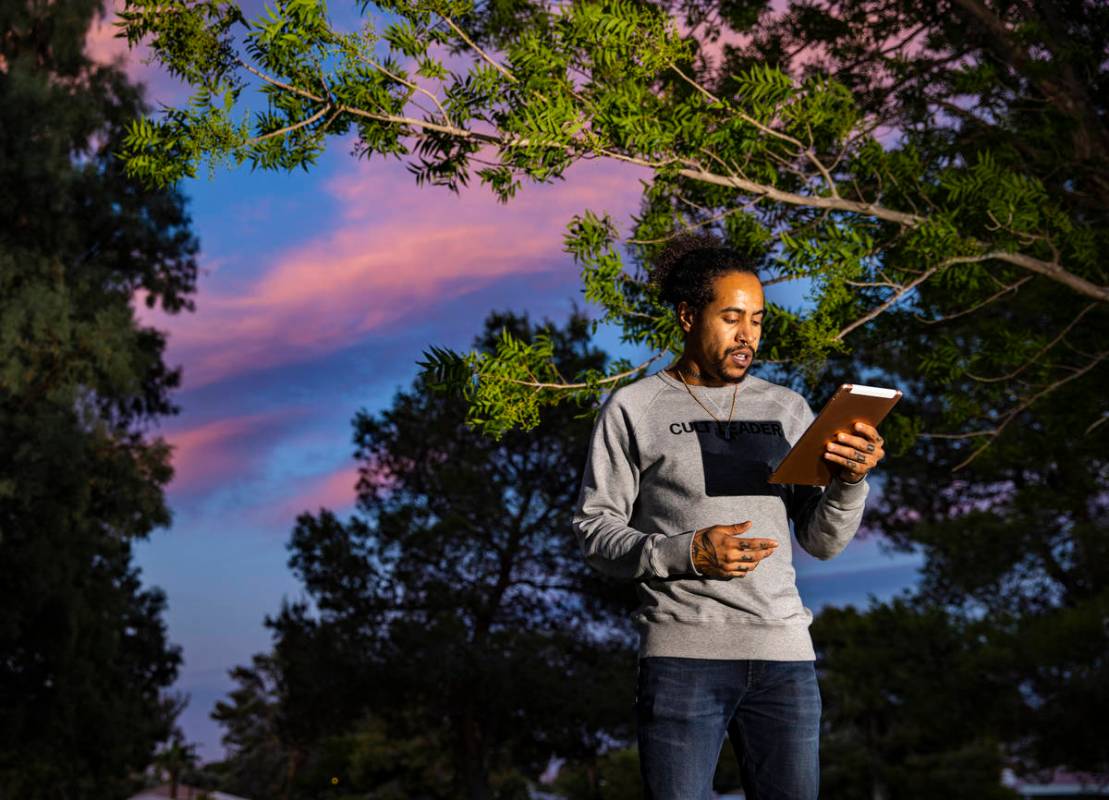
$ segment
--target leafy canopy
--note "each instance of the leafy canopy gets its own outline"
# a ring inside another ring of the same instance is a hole
[[[1080,144],[1107,140],[1098,115],[1035,54],[1044,50],[1101,75],[1096,40],[1076,49],[1033,26],[1023,5],[997,13],[973,0],[961,0],[948,10],[907,11],[895,3],[857,3],[790,7],[780,21],[747,4],[734,9],[691,3],[683,7],[693,30],[684,33],[666,5],[614,0],[476,7],[467,0],[391,0],[362,4],[364,23],[356,31],[340,31],[317,0],[279,0],[251,21],[229,0],[129,0],[121,25],[130,42],[147,41],[164,66],[195,89],[189,103],[133,124],[124,153],[129,174],[162,186],[225,162],[272,169],[310,168],[331,136],[356,135],[358,155],[406,157],[416,180],[459,191],[473,173],[506,203],[526,180],[555,181],[577,160],[611,159],[651,169],[634,235],[621,244],[611,217],[589,209],[569,220],[564,245],[579,265],[586,296],[633,342],[655,351],[648,362],[559,376],[543,344],[504,340],[493,354],[432,348],[421,363],[437,387],[461,392],[470,404],[468,423],[494,435],[535,424],[541,405],[602,394],[682,347],[680,331],[646,280],[652,258],[677,231],[711,226],[760,260],[766,282],[805,280],[811,288],[807,309],[772,308],[765,355],[816,380],[828,359],[849,353],[858,333],[883,315],[913,315],[923,326],[1006,302],[1031,281],[1049,302],[1078,303],[1088,325],[1103,320],[1109,293],[1100,254],[1107,245],[1103,211],[1083,198],[1106,189],[1103,155]],[[1008,378],[982,396],[950,399],[959,408],[943,433],[978,437],[964,464],[1004,430],[1006,420],[1069,380],[1092,380],[1107,353],[1097,350],[1072,359],[1030,388]],[[916,365],[922,374],[976,370],[976,355],[988,360],[1011,352],[1013,342],[991,336],[973,353],[938,333],[935,358]],[[1032,131],[1044,146],[1077,125],[1065,191],[1056,191],[1060,171],[1025,157],[1016,143]],[[726,47],[718,69],[709,52],[722,15],[732,25],[757,22],[749,48]],[[781,49],[790,36],[807,36],[802,45],[828,51],[832,69],[796,67]],[[1074,33],[1094,40],[1105,27],[1084,7],[1075,11]],[[1025,336],[1024,361],[1051,343],[1052,334]],[[1038,128],[1024,105],[1050,99]],[[987,35],[960,35],[944,13]],[[907,447],[916,431],[905,421],[896,445]],[[1009,48],[999,55],[986,44],[1002,34]],[[964,108],[968,96],[985,104],[980,113]],[[504,14],[509,36],[491,25]],[[622,249],[641,270],[628,273]],[[465,68],[447,68],[452,56]]]

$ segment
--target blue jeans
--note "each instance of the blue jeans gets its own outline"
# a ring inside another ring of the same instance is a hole
[[[668,657],[639,658],[636,698],[637,731],[641,771],[647,800],[704,800],[712,797],[712,782],[726,732],[737,757],[746,800],[816,800],[819,788],[819,731],[821,700],[813,661],[715,660]]]

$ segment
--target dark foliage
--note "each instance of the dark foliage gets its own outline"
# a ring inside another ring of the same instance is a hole
[[[130,304],[137,289],[170,312],[190,307],[188,297],[195,289],[195,244],[180,195],[145,191],[127,181],[114,155],[125,125],[145,108],[140,90],[119,69],[94,65],[84,54],[85,35],[101,4],[94,2],[43,3],[0,1],[0,531],[0,797],[13,800],[59,797],[116,800],[131,787],[131,775],[148,765],[157,742],[168,736],[177,702],[163,693],[175,678],[181,655],[165,638],[163,593],[143,586],[132,563],[131,542],[170,522],[162,491],[171,476],[168,447],[142,434],[142,425],[176,410],[168,399],[180,376],[163,363],[164,335],[136,324]]]

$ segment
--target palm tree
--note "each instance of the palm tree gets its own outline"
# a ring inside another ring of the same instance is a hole
[[[195,767],[198,761],[195,744],[186,744],[183,734],[179,728],[175,728],[167,745],[155,755],[153,763],[158,772],[160,780],[163,772],[169,775],[170,789],[170,798],[177,798],[177,792],[180,776],[185,770]]]

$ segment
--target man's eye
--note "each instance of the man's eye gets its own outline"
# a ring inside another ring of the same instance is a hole
[[[739,319],[733,319],[725,318],[724,321],[727,324],[734,324],[738,323]]]

